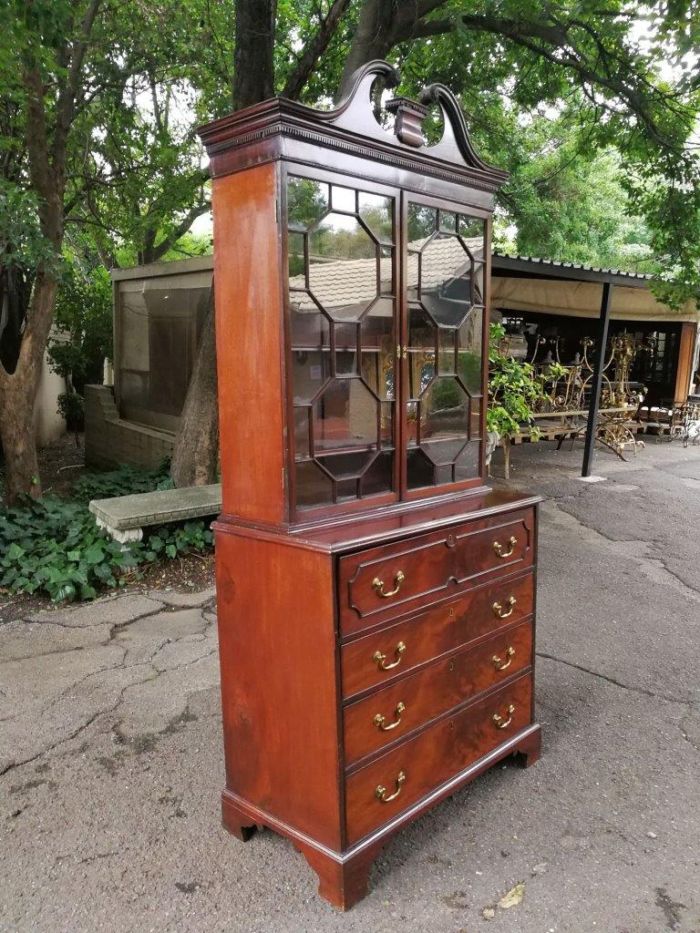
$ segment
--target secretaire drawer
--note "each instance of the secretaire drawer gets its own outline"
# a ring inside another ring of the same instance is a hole
[[[455,586],[475,586],[488,579],[512,573],[532,565],[534,558],[534,510],[526,509],[511,513],[465,523],[389,545],[371,548],[339,559],[339,610],[341,633],[345,635],[359,631],[448,595]]]
[[[386,685],[414,668],[485,635],[521,621],[532,613],[534,602],[534,575],[529,573],[522,577],[501,581],[465,592],[458,599],[447,600],[404,621],[387,626],[343,645],[341,651],[342,689],[346,699],[371,688]]]
[[[453,715],[440,720],[432,726],[346,777],[346,813],[348,844],[354,843],[428,794],[434,789],[490,752],[531,722],[532,681],[528,674]]]
[[[349,765],[405,736],[450,709],[501,683],[530,666],[532,658],[532,624],[528,621],[488,639],[475,646],[435,661],[421,670],[346,706],[344,710],[344,734],[345,764]]]

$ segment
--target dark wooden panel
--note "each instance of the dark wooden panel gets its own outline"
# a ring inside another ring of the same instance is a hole
[[[347,706],[344,712],[344,737],[345,761],[348,765],[402,738],[448,710],[493,687],[529,667],[532,653],[532,627],[529,621],[499,634],[475,646],[434,662],[422,670]]]
[[[269,164],[213,181],[215,306],[223,511],[242,518],[279,524],[286,516],[284,441],[285,434],[283,364],[279,230],[276,217],[276,166]]]
[[[487,634],[523,620],[532,612],[534,596],[534,577],[529,574],[524,577],[496,583],[465,593],[455,600],[448,600],[409,619],[379,630],[347,643],[342,647],[341,656],[343,693],[346,699],[368,689],[391,682],[432,659],[454,650]],[[499,604],[501,611],[513,611],[505,618],[499,618],[494,609],[495,602]],[[391,664],[398,656],[401,660],[398,666],[382,671],[380,664]],[[397,656],[396,649],[401,642],[407,647]],[[374,659],[377,652],[385,657],[384,661]],[[509,606],[510,599],[515,599],[515,605]]]
[[[340,559],[339,574],[340,622],[343,635],[347,635],[447,596],[455,586],[475,586],[488,579],[513,573],[532,565],[534,558],[534,512],[529,508],[510,515],[478,520],[427,535],[417,536],[410,541],[371,549]]]
[[[340,744],[337,671],[333,607],[332,562],[327,555],[293,549],[283,545],[218,532],[216,540],[218,616],[227,786],[232,792],[328,846],[340,851],[342,826],[339,787],[339,748]],[[312,598],[300,598],[300,581]]]
[[[347,841],[352,844],[426,795],[434,788],[494,749],[503,741],[510,738],[529,724],[532,686],[530,675],[526,675],[511,684],[468,707],[457,714],[440,720],[433,726],[349,776],[346,785]],[[379,788],[385,788],[387,797],[398,791],[400,774],[406,776],[398,795],[386,802],[378,799]],[[494,714],[511,720],[507,728],[499,729],[493,719]],[[514,707],[513,714],[507,713],[510,705]]]

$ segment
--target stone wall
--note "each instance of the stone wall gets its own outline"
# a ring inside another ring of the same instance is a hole
[[[126,464],[147,468],[155,468],[166,458],[172,455],[175,436],[171,433],[121,419],[116,406],[112,386],[87,385],[85,389],[85,463],[90,466],[105,468]]]

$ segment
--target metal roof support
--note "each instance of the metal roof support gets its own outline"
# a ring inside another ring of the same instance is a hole
[[[582,472],[583,478],[591,475],[596,435],[596,426],[599,409],[604,365],[610,315],[612,291],[613,287],[609,282],[605,282],[603,286],[599,322],[599,328],[592,384],[592,391],[589,406]]]

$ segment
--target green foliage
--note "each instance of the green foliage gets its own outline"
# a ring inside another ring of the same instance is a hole
[[[533,409],[537,402],[546,398],[543,389],[545,378],[537,374],[531,364],[518,361],[502,353],[500,347],[506,333],[501,324],[491,324],[490,331],[488,394],[489,400],[486,417],[487,431],[498,433],[501,437],[515,435],[521,430],[523,425],[531,425],[531,435],[537,437],[537,429],[533,425]]]
[[[86,270],[75,260],[67,261],[57,294],[55,316],[56,336],[50,339],[48,349],[52,367],[57,373],[67,379],[74,390],[81,393],[86,383],[102,383],[103,360],[113,356],[112,293],[110,276],[107,270],[99,265]]]
[[[48,496],[39,501],[28,499],[17,506],[0,511],[0,588],[14,593],[45,594],[56,602],[93,599],[101,588],[123,585],[126,574],[132,578],[145,566],[157,560],[169,560],[191,552],[207,552],[213,547],[213,534],[202,521],[165,525],[146,533],[143,541],[123,547],[99,529],[87,507],[89,499],[162,489],[169,481],[163,470],[139,471],[129,466],[105,473],[84,475],[74,486],[74,498],[68,501]]]
[[[116,469],[102,472],[85,472],[72,486],[72,497],[82,503],[88,503],[91,499],[110,498],[125,495],[149,492],[160,489],[172,489],[172,481],[169,475],[169,463],[165,461],[155,470],[145,470],[129,465],[123,465]]]
[[[57,412],[63,416],[69,431],[78,432],[84,430],[84,401],[82,396],[76,392],[60,393],[57,398],[58,406]]]

